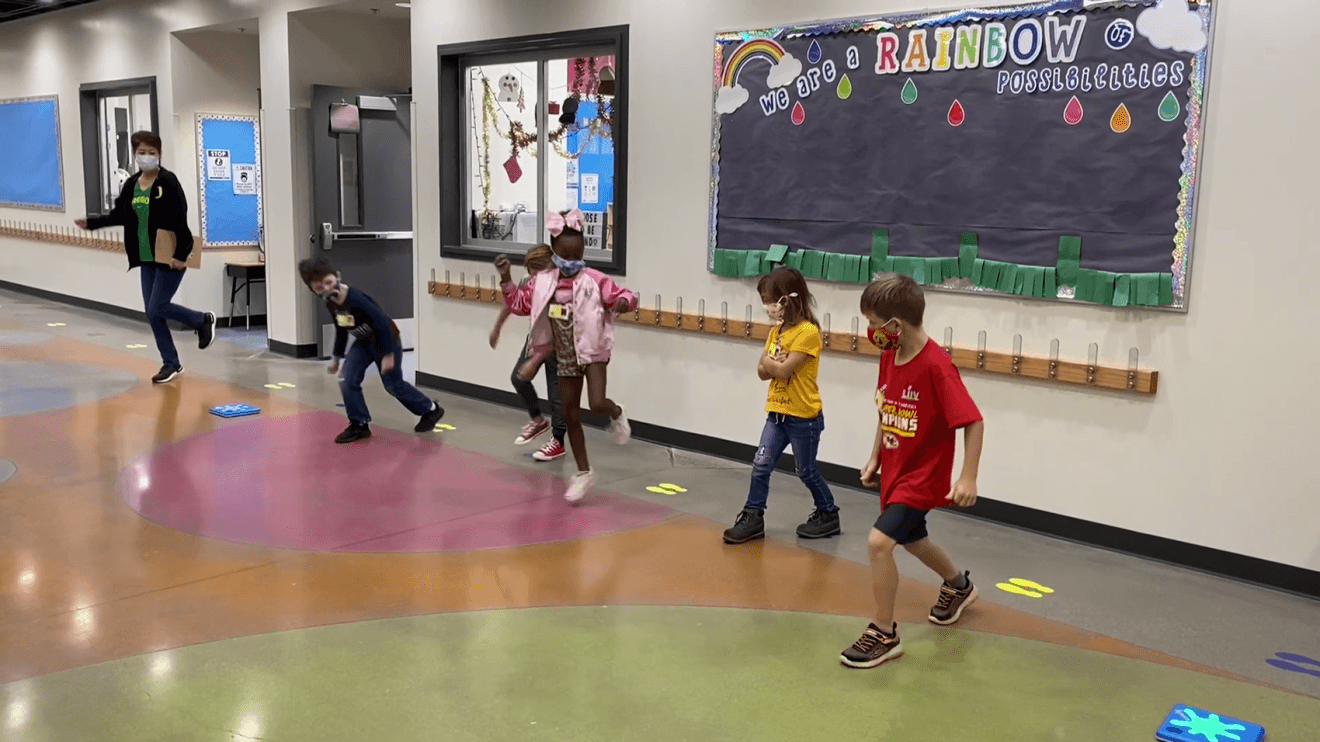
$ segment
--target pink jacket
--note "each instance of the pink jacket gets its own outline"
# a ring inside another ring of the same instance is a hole
[[[638,305],[637,296],[595,269],[585,268],[573,278],[573,298],[569,313],[574,325],[577,358],[580,364],[610,362],[613,342],[615,310],[634,310]],[[530,281],[521,286],[509,283],[502,287],[506,305],[514,315],[532,317],[531,343],[534,354],[552,349],[553,344],[547,311],[561,277],[558,270],[547,270],[534,275]]]

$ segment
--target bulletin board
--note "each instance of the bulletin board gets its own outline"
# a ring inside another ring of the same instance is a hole
[[[58,103],[58,96],[0,100],[0,140],[6,143],[0,150],[0,206],[60,211],[65,209]]]
[[[715,51],[713,151],[708,269],[723,276],[753,276],[778,263],[792,265],[813,279],[864,282],[879,271],[904,271],[924,284],[963,291],[1089,302],[1097,305],[1186,308],[1215,0],[1055,0],[1024,5],[902,14],[716,35]]]
[[[262,227],[262,203],[260,141],[257,117],[225,115],[198,114],[197,123],[201,235],[203,247],[259,246]]]

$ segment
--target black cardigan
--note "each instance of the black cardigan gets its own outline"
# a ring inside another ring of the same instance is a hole
[[[174,232],[176,238],[175,259],[182,262],[188,259],[194,244],[194,239],[187,222],[187,207],[186,196],[178,179],[173,173],[161,167],[152,188],[151,201],[148,219],[148,237],[154,255],[157,229],[164,229]],[[111,226],[120,226],[124,228],[124,242],[130,270],[140,266],[141,262],[139,251],[138,220],[132,205],[135,188],[141,173],[136,173],[129,178],[115,201],[112,211],[106,216],[87,218],[88,228],[93,230]]]

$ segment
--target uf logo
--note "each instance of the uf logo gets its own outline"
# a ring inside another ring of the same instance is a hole
[[[1110,24],[1105,33],[1105,41],[1112,50],[1121,50],[1129,46],[1135,36],[1135,28],[1132,22],[1126,19],[1117,19]]]

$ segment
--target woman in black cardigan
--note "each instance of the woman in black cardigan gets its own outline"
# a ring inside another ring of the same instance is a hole
[[[124,226],[125,247],[130,269],[140,268],[144,307],[163,361],[161,371],[151,379],[155,383],[167,383],[183,372],[167,321],[174,320],[195,331],[199,338],[199,349],[210,347],[215,337],[216,316],[212,313],[203,313],[171,303],[186,271],[186,261],[195,244],[187,222],[187,207],[185,194],[176,176],[160,166],[161,139],[152,132],[136,132],[131,139],[139,172],[126,182],[109,215],[77,220],[79,228],[94,230],[109,226]],[[154,262],[157,231],[161,229],[174,232],[176,242],[173,257],[168,264]]]

